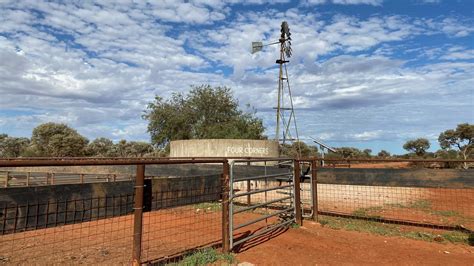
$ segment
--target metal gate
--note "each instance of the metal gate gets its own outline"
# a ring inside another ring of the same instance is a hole
[[[296,179],[297,184],[295,184],[295,172],[293,160],[271,159],[250,159],[248,160],[235,160],[230,163],[229,225],[230,241],[230,248],[232,249],[241,244],[252,239],[278,229],[287,227],[296,222],[296,218],[300,210],[295,208],[295,202],[299,202],[299,194],[294,194],[294,188],[299,186],[299,180]]]

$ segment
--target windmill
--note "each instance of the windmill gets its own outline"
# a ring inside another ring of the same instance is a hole
[[[281,34],[279,40],[275,42],[264,44],[261,42],[252,42],[252,54],[261,51],[265,46],[280,44],[280,55],[276,62],[279,66],[278,85],[278,95],[276,108],[276,125],[275,140],[280,142],[282,144],[289,144],[296,141],[298,145],[297,149],[299,157],[301,149],[299,143],[299,139],[295,113],[293,103],[287,67],[288,60],[292,54],[291,41],[292,41],[289,27],[287,22],[283,21],[281,25]]]

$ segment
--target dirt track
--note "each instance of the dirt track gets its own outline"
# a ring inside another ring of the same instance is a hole
[[[412,240],[399,237],[385,237],[362,233],[324,228],[313,222],[305,222],[303,227],[296,229],[291,229],[271,239],[261,239],[259,244],[237,254],[237,259],[241,262],[248,262],[258,265],[350,265],[474,265],[474,247],[463,245],[432,243],[416,240]]]

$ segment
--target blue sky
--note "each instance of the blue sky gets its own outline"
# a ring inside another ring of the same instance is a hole
[[[277,86],[276,47],[268,47],[258,54],[250,54],[250,42],[257,41],[269,42],[278,39],[281,21],[288,21],[293,36],[293,55],[288,67],[295,104],[300,137],[309,142],[309,137],[319,138],[333,146],[352,146],[372,149],[375,153],[382,149],[403,154],[402,144],[408,140],[419,137],[430,138],[433,152],[438,148],[436,139],[440,132],[465,122],[474,124],[474,1],[420,0],[391,1],[373,0],[237,1],[70,1],[18,1],[0,0],[0,131],[9,135],[30,137],[32,129],[40,123],[55,122],[67,123],[92,140],[97,137],[148,141],[147,123],[140,118],[146,106],[157,95],[167,98],[173,92],[187,92],[190,85],[211,84],[231,87],[243,109],[247,103],[257,109],[257,115],[263,119],[269,137],[273,138]]]

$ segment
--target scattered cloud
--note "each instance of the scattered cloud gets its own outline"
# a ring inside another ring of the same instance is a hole
[[[328,141],[363,141],[401,139],[456,126],[456,122],[472,121],[473,114],[462,109],[472,104],[472,98],[457,96],[469,94],[474,80],[474,49],[471,43],[457,41],[473,37],[473,19],[452,15],[421,17],[381,12],[365,16],[353,13],[315,11],[307,5],[335,4],[323,7],[349,5],[353,8],[384,5],[382,0],[309,0],[295,6],[288,1],[206,1],[84,2],[26,1],[1,1],[0,9],[0,131],[15,135],[27,136],[36,124],[51,121],[68,123],[90,138],[105,136],[116,140],[121,138],[147,140],[146,122],[141,119],[142,112],[155,95],[166,97],[174,92],[187,91],[190,85],[206,83],[231,87],[242,105],[249,103],[256,108],[259,116],[265,119],[268,135],[274,132],[273,107],[276,101],[277,70],[274,64],[279,48],[269,45],[260,53],[250,55],[250,42],[260,40],[267,44],[278,39],[281,21],[288,20],[293,38],[293,53],[289,67],[292,89],[302,136],[312,136]],[[444,40],[442,44],[419,41],[431,36]],[[449,112],[451,116],[437,115],[441,112]],[[435,113],[438,120],[431,118]]]
[[[318,5],[330,3],[340,5],[369,5],[378,6],[382,5],[383,1],[384,0],[308,0],[304,2],[304,3],[308,5]]]

